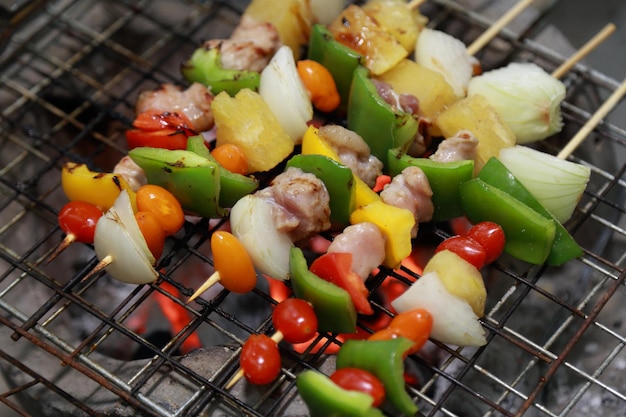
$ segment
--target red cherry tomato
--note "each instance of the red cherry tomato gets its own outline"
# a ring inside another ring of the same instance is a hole
[[[240,366],[246,379],[253,384],[262,385],[270,383],[276,379],[280,372],[281,368],[281,357],[276,342],[266,335],[262,334],[252,334],[244,344],[240,356]]]
[[[342,388],[347,390],[363,392],[371,396],[374,400],[372,406],[377,407],[381,405],[385,399],[386,393],[383,385],[381,381],[369,372],[358,368],[342,368],[335,371],[330,377],[333,382]]]
[[[58,215],[59,226],[68,234],[72,234],[75,241],[86,243],[93,243],[96,224],[103,213],[99,208],[92,204],[80,201],[73,201],[64,205]]]
[[[503,252],[506,240],[504,232],[501,226],[493,222],[485,221],[472,226],[468,232],[467,236],[474,240],[483,246],[486,252],[486,258],[485,263],[489,264],[495,261]]]
[[[167,236],[175,234],[184,224],[184,213],[181,205],[171,192],[162,187],[150,183],[139,188],[136,194],[136,202],[138,211],[147,211],[153,213],[158,219]]]
[[[272,315],[273,326],[282,333],[285,340],[290,343],[303,343],[313,338],[317,332],[318,324],[316,315],[311,305],[304,300],[296,298],[288,298],[277,304]]]
[[[485,265],[486,257],[486,250],[480,243],[467,236],[454,236],[445,240],[436,248],[436,252],[442,251],[447,249],[455,253],[465,260],[473,265],[478,269],[480,269]]]

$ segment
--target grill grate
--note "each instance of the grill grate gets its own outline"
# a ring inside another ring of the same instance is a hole
[[[241,382],[228,392],[223,387],[237,368],[239,348],[251,332],[271,332],[271,302],[265,280],[250,294],[238,295],[217,288],[188,306],[184,301],[211,271],[210,236],[220,225],[207,221],[186,224],[184,230],[168,240],[168,248],[158,266],[161,273],[156,284],[132,287],[112,280],[104,273],[84,281],[84,276],[98,262],[90,247],[75,244],[49,265],[44,261],[62,237],[55,214],[66,201],[60,186],[60,168],[66,160],[82,161],[97,169],[108,170],[125,154],[124,129],[129,126],[138,92],[165,82],[181,83],[180,63],[205,39],[227,35],[236,24],[246,1],[123,1],[61,0],[48,2],[30,22],[15,32],[0,57],[0,294],[1,367],[11,387],[0,396],[2,402],[22,415],[304,415],[306,410],[298,398],[294,384],[295,375],[304,368],[333,369],[332,356],[310,351],[300,355],[285,347],[282,375],[272,386],[253,389]],[[453,349],[435,343],[407,360],[407,367],[421,382],[408,388],[425,416],[463,416],[626,416],[625,287],[625,162],[626,131],[605,121],[571,158],[592,168],[592,180],[572,220],[566,225],[586,252],[583,257],[560,268],[529,267],[504,257],[484,273],[489,294],[486,316],[481,320],[489,335],[489,344],[479,349]],[[569,94],[563,108],[566,126],[561,134],[537,146],[554,155],[616,87],[616,81],[580,64],[563,78]],[[479,55],[487,70],[511,60],[537,62],[552,71],[564,57],[532,40],[547,24],[539,13],[518,34],[506,31]],[[487,27],[489,19],[448,1],[434,1],[423,6],[432,26],[470,40]],[[184,326],[173,331],[160,316],[157,299],[189,316]],[[382,270],[367,283],[373,291],[387,276],[405,280],[393,271]],[[439,239],[449,232],[427,224],[420,233]],[[199,334],[204,347],[186,354],[186,342]],[[327,347],[333,339],[331,335],[319,339]]]

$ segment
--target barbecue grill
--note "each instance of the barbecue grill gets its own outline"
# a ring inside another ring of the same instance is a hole
[[[253,292],[243,295],[230,293],[217,285],[189,305],[185,301],[213,270],[208,241],[221,222],[189,219],[182,231],[168,239],[165,254],[158,263],[159,279],[151,285],[125,285],[102,273],[85,278],[98,261],[90,246],[75,243],[49,264],[46,259],[63,237],[55,216],[66,200],[60,185],[61,165],[68,160],[86,163],[94,169],[109,171],[127,151],[123,131],[130,126],[137,94],[165,82],[183,84],[179,65],[205,39],[229,36],[247,1],[128,1],[60,0],[45,2],[11,2],[19,7],[3,13],[5,45],[0,58],[0,368],[9,387],[0,400],[22,416],[96,416],[307,415],[307,409],[295,390],[295,375],[311,367],[329,373],[334,369],[334,356],[325,352],[336,341],[334,335],[321,334],[316,347],[300,353],[282,344],[283,368],[278,381],[267,386],[255,387],[242,380],[229,390],[224,386],[237,370],[240,348],[250,333],[271,333],[272,296],[262,276]],[[626,416],[626,334],[625,245],[626,131],[606,121],[595,128],[570,159],[591,167],[591,182],[567,227],[584,249],[584,256],[560,268],[532,267],[505,256],[484,271],[488,294],[486,315],[481,320],[490,342],[482,348],[453,348],[431,341],[420,353],[407,358],[406,368],[413,380],[406,388],[425,416]],[[545,9],[529,9],[477,55],[486,70],[514,61],[533,61],[552,71],[571,51],[557,52],[534,40],[546,28]],[[534,146],[555,155],[619,84],[612,79],[580,63],[563,77],[568,92],[563,107],[565,127],[560,134]],[[509,2],[455,2],[432,0],[421,7],[430,25],[470,42],[483,32]],[[432,247],[451,233],[445,223],[421,226],[419,246]],[[407,282],[404,273],[382,269],[366,283],[373,294],[387,278]],[[386,314],[381,303],[372,299],[378,314]]]

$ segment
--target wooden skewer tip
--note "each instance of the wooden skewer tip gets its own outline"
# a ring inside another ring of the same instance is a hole
[[[89,271],[82,280],[83,281],[87,280],[88,279],[97,273],[101,271],[113,262],[113,258],[111,255],[107,255],[101,259],[94,267],[94,268]]]
[[[68,233],[51,254],[46,261],[46,265],[58,257],[58,255],[66,249],[73,243],[76,241],[76,235],[72,234],[73,233]]]
[[[191,302],[203,293],[220,280],[220,275],[218,271],[216,271],[200,286],[188,300],[187,303]]]

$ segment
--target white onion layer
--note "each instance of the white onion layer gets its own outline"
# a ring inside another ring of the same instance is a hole
[[[101,260],[107,257],[111,257],[111,262],[105,269],[112,277],[120,281],[133,284],[143,284],[155,281],[159,275],[153,267],[155,260],[149,249],[137,224],[127,191],[123,190],[113,206],[100,218],[96,226],[94,241],[94,247],[97,257]]]
[[[473,73],[473,57],[468,55],[466,45],[458,39],[444,32],[428,28],[424,28],[417,39],[415,51],[415,61],[419,64],[425,67],[441,74],[449,85],[453,88],[455,95],[460,98],[466,95],[468,85]]]
[[[556,219],[562,223],[568,220],[572,215],[585,189],[590,178],[590,168],[570,161],[560,159],[555,156],[521,145],[501,149],[499,159],[511,172]]]
[[[307,128],[307,122],[313,118],[313,107],[307,91],[299,77],[292,51],[288,46],[281,46],[261,74],[259,93],[278,119],[280,125],[296,144],[300,143],[303,135]]]
[[[283,280],[289,279],[289,253],[293,243],[287,234],[279,232],[276,228],[273,214],[274,204],[266,199],[253,195],[246,195],[231,208],[230,219],[232,233],[238,238],[247,250],[251,257],[255,267],[259,272],[264,273],[276,279]]]
[[[428,310],[433,318],[433,327],[431,333],[432,338],[443,343],[459,346],[481,346],[486,344],[485,332],[468,302],[461,298],[452,294],[448,291],[436,272],[434,271],[425,274],[414,283],[402,294],[391,303],[395,310],[400,313],[419,308]]]
[[[483,95],[514,133],[518,144],[528,143],[544,139],[562,130],[561,102],[565,97],[566,89],[564,84],[537,65],[532,63],[512,63],[504,67],[486,72],[470,80],[468,88],[468,95],[479,94]]]

